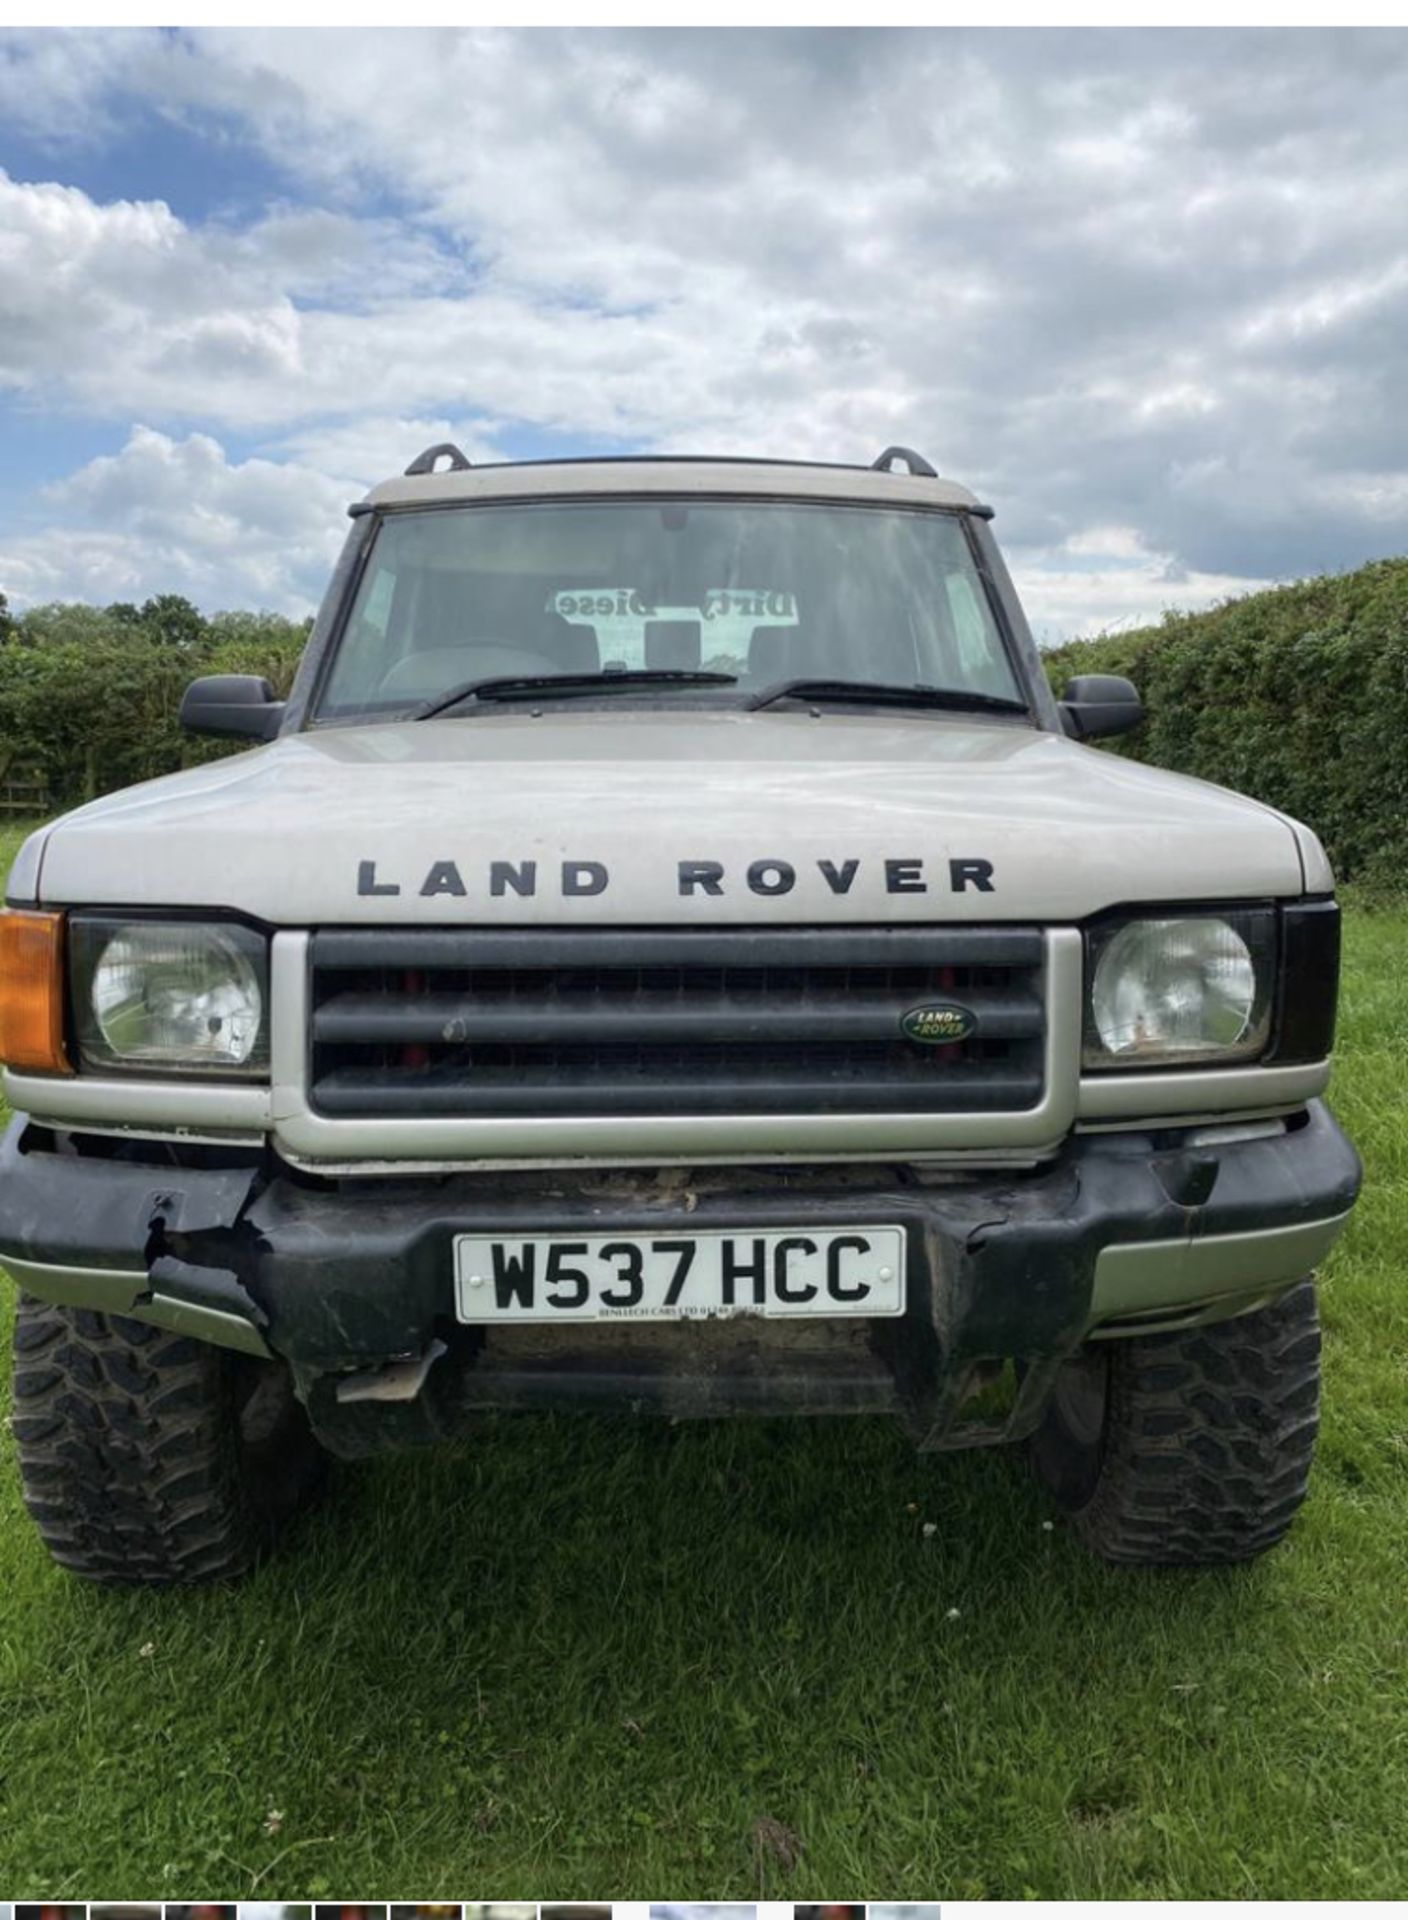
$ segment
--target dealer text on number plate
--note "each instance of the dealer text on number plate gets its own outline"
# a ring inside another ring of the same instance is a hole
[[[613,1319],[664,1320],[755,1314],[767,1316],[891,1316],[903,1313],[905,1297],[905,1231],[897,1225],[758,1232],[738,1230],[543,1238],[456,1236],[455,1267],[459,1319],[466,1322],[514,1320],[569,1321]]]

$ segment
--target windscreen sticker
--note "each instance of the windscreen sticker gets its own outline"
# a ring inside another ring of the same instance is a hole
[[[698,623],[703,663],[726,656],[741,665],[746,663],[753,634],[758,627],[790,627],[798,625],[796,595],[788,590],[734,587],[709,589],[697,605],[654,604],[635,587],[565,588],[550,594],[546,607],[572,625],[590,627],[597,633],[603,664],[612,660],[634,669],[645,665],[647,622]]]

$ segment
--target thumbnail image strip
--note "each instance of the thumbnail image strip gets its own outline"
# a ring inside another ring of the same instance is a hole
[[[756,1908],[751,1904],[694,1903],[651,1904],[651,1920],[755,1920]]]

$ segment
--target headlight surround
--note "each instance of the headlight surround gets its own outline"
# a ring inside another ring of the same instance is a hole
[[[1276,976],[1276,919],[1270,907],[1129,917],[1088,932],[1083,1060],[1086,1068],[1125,1070],[1244,1062],[1257,1058],[1268,1045]]]
[[[269,1069],[267,937],[239,923],[74,914],[69,921],[74,1025],[81,1065],[89,1071],[160,1074],[175,1073],[241,1079],[266,1077]]]

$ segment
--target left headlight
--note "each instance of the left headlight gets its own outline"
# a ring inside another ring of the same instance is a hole
[[[1276,921],[1270,908],[1129,919],[1088,933],[1084,1063],[1093,1069],[1232,1063],[1256,1058],[1267,1046],[1275,984]]]
[[[82,1067],[95,1071],[176,1072],[242,1077],[265,1076],[269,1067],[267,941],[264,935],[234,922],[189,922],[74,914],[69,923],[74,1025]]]

